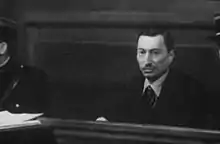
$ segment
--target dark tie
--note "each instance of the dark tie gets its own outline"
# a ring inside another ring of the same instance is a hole
[[[137,108],[134,113],[134,116],[135,114],[137,120],[134,122],[138,121],[137,122],[142,124],[149,123],[150,123],[153,117],[153,108],[155,107],[156,101],[156,95],[154,91],[151,87],[152,86],[147,86],[144,92],[139,100],[140,100],[138,104],[137,105],[136,104]]]
[[[146,105],[150,106],[152,109],[154,107],[156,103],[157,97],[154,91],[150,85],[148,86],[146,87],[148,88],[146,88],[142,97],[142,99]]]

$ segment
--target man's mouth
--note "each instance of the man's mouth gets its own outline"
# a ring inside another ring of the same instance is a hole
[[[145,73],[149,73],[153,71],[153,68],[144,68],[141,70]]]

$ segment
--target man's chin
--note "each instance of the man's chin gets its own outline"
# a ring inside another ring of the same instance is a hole
[[[155,77],[155,74],[154,73],[146,72],[142,72],[143,76],[147,78]]]

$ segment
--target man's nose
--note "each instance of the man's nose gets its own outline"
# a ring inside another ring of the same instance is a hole
[[[144,59],[144,66],[147,67],[152,67],[153,66],[152,57],[149,52],[147,52]]]
[[[147,63],[151,63],[152,62],[152,58],[149,52],[147,52],[145,56],[145,62]]]

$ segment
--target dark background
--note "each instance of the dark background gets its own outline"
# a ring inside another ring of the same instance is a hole
[[[19,59],[27,65],[35,66],[44,70],[49,75],[50,94],[47,96],[51,98],[50,107],[50,112],[53,117],[90,119],[91,114],[94,109],[93,102],[111,92],[120,90],[116,89],[129,81],[138,72],[135,56],[135,45],[136,35],[140,30],[150,26],[169,27],[175,38],[176,44],[176,61],[174,66],[190,74],[206,85],[208,90],[215,90],[220,86],[219,65],[214,43],[207,40],[207,36],[214,35],[213,22],[213,14],[220,9],[220,2],[216,1],[200,0],[114,0],[0,0],[0,16],[4,16],[12,18],[18,21],[19,26],[17,55]]]

